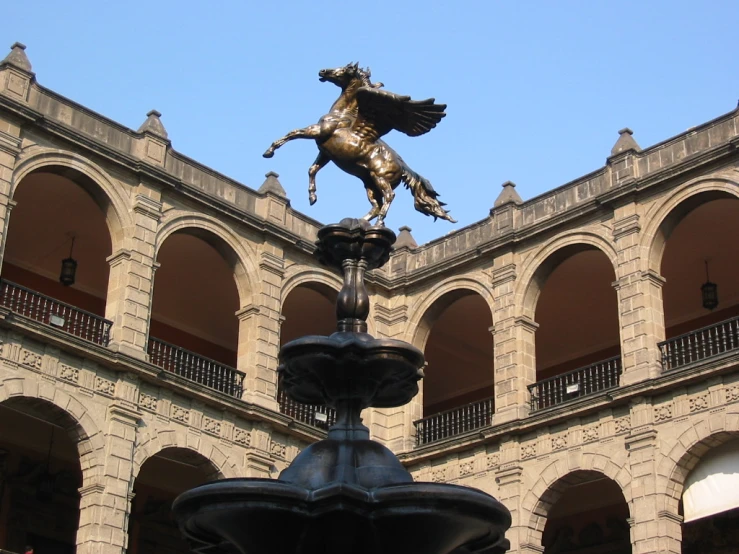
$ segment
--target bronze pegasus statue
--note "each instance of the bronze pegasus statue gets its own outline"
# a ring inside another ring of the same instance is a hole
[[[317,124],[294,130],[272,143],[263,156],[270,159],[276,150],[290,140],[299,138],[314,139],[319,149],[319,154],[309,169],[309,199],[312,206],[317,200],[315,178],[319,170],[331,161],[344,171],[361,179],[364,184],[372,209],[362,218],[370,222],[377,217],[376,225],[382,225],[395,195],[394,190],[402,181],[414,196],[414,207],[423,214],[457,223],[444,208],[430,182],[411,169],[396,152],[380,138],[395,129],[411,136],[419,136],[433,129],[445,115],[446,104],[435,104],[435,98],[415,102],[408,97],[381,90],[383,83],[371,83],[369,69],[361,69],[356,62],[339,68],[319,70],[319,81],[336,84],[342,91],[329,113],[320,118]]]

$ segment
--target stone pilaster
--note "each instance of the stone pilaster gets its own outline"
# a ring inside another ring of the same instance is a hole
[[[499,455],[499,464],[495,473],[495,480],[498,488],[496,498],[510,510],[512,519],[511,529],[505,534],[511,544],[510,552],[538,552],[534,550],[526,550],[527,527],[521,507],[524,483],[523,482],[523,469],[519,460],[519,442],[515,438],[501,443]]]
[[[657,489],[658,442],[657,431],[653,426],[653,405],[649,399],[638,398],[631,402],[631,431],[625,439],[625,446],[629,453],[629,461],[632,478],[631,491],[631,537],[633,554],[669,553],[677,554],[681,552],[681,533],[679,521],[664,512],[660,512],[659,507],[664,505]]]
[[[529,395],[527,386],[535,382],[536,378],[535,351],[535,332],[538,326],[532,319],[517,315],[517,304],[514,292],[517,275],[512,253],[507,253],[496,259],[492,282],[494,289],[493,335],[495,358],[494,382],[495,388],[495,422],[500,423],[526,417],[530,409]]]
[[[658,376],[661,372],[660,356],[657,344],[665,338],[662,292],[664,279],[652,271],[648,270],[639,245],[641,230],[640,219],[635,202],[615,209],[613,234],[618,256],[617,279],[614,284],[618,297],[623,369],[622,384],[630,384]]]
[[[260,263],[260,281],[261,290],[256,294],[261,300],[258,305],[243,306],[237,313],[240,322],[239,333],[238,359],[237,368],[246,374],[243,399],[275,410],[279,408],[276,400],[277,392],[277,361],[279,350],[281,315],[281,295],[284,276],[284,254],[281,248],[267,240],[263,246]]]
[[[105,436],[105,457],[102,474],[97,476],[94,482],[86,483],[80,490],[80,520],[77,537],[77,554],[125,554],[128,541],[128,524],[132,500],[133,456],[137,426],[141,415],[129,406],[127,401],[115,402],[109,406],[107,416],[107,428]]]
[[[154,273],[157,266],[154,260],[156,231],[161,214],[160,192],[152,187],[142,184],[137,189],[133,211],[134,229],[123,231],[130,235],[131,250],[120,250],[109,257],[110,273],[106,307],[106,318],[113,321],[110,344],[111,348],[141,359],[146,359],[148,332],[153,290]]]

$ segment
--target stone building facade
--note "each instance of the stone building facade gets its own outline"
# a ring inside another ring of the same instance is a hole
[[[302,448],[323,436],[333,414],[323,407],[295,405],[278,393],[276,371],[279,344],[306,333],[330,334],[339,276],[318,266],[310,256],[319,223],[293,210],[274,172],[256,192],[174,151],[156,110],[134,132],[38,85],[23,45],[15,44],[0,66],[0,546],[15,553],[29,543],[42,552],[117,553],[179,552],[184,547],[168,514],[173,497],[207,479],[243,476],[275,478]],[[428,363],[421,394],[407,407],[365,413],[372,435],[396,451],[417,479],[474,486],[499,498],[512,511],[511,552],[693,553],[695,537],[711,536],[711,552],[735,552],[735,508],[684,523],[686,485],[710,453],[734,446],[739,435],[739,152],[739,111],[735,110],[652,147],[641,149],[628,129],[622,131],[604,167],[524,203],[511,183],[506,183],[487,218],[421,247],[403,227],[389,264],[369,277],[372,299],[370,333],[409,341],[425,351]],[[59,284],[60,260],[75,260],[75,284]],[[718,306],[704,308],[703,281],[718,284]]]

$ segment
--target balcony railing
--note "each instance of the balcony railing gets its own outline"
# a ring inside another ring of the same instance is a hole
[[[280,412],[306,424],[322,429],[326,429],[335,423],[336,417],[335,410],[326,406],[303,404],[296,402],[288,397],[284,392],[280,390],[277,397]]]
[[[458,435],[480,428],[491,425],[494,412],[494,398],[490,398],[472,403],[434,414],[414,422],[416,429],[416,442],[419,446]]]
[[[109,341],[112,322],[104,318],[3,279],[0,279],[0,305],[18,314],[28,318],[56,328],[83,339],[106,347]]]
[[[739,317],[735,317],[670,339],[658,344],[661,354],[662,365],[664,370],[672,370],[692,363],[719,355],[730,351],[739,349]]]
[[[243,390],[244,373],[224,364],[155,338],[149,337],[148,348],[149,359],[151,363],[199,384],[235,397],[240,398]]]
[[[619,386],[619,382],[622,371],[621,357],[617,356],[576,370],[565,373],[540,381],[528,386],[531,399],[531,412],[558,405],[575,399]]]

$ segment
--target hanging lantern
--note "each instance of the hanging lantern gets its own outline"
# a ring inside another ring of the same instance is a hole
[[[708,261],[705,262],[706,268],[706,273],[707,281],[701,286],[702,300],[702,304],[705,309],[712,310],[718,306],[719,302],[718,297],[717,284],[710,281],[708,270]]]
[[[69,257],[62,260],[61,272],[59,277],[60,283],[66,286],[70,286],[74,284],[75,280],[77,265],[77,261],[71,257],[72,255],[75,237],[72,237],[72,240]]]

